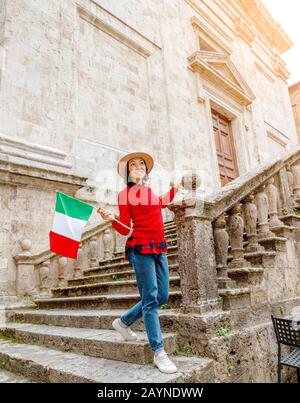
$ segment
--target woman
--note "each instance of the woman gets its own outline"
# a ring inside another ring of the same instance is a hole
[[[130,261],[135,271],[138,289],[142,300],[112,323],[113,327],[127,340],[136,340],[137,336],[129,327],[137,320],[143,318],[149,342],[154,353],[154,363],[161,372],[170,373],[177,372],[177,368],[164,350],[158,314],[158,307],[168,302],[169,282],[169,272],[167,256],[167,243],[164,236],[164,227],[161,209],[167,206],[173,199],[181,183],[176,183],[164,196],[157,196],[146,183],[154,164],[153,159],[149,154],[142,152],[134,152],[126,155],[119,160],[117,167],[118,174],[124,178],[125,187],[118,195],[119,217],[115,217],[110,211],[101,208],[97,210],[104,220],[112,221],[112,225],[121,235],[128,235],[130,231],[130,222],[133,221],[133,232],[126,242],[125,249],[125,258]]]

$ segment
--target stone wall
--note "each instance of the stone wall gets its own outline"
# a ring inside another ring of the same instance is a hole
[[[181,1],[149,0],[140,1],[70,0],[62,2],[56,0],[30,1],[14,0],[2,3],[2,17],[3,41],[1,47],[1,133],[49,146],[54,144],[66,153],[76,175],[93,176],[95,171],[112,167],[122,153],[135,148],[152,152],[157,162],[165,169],[192,168],[202,174],[205,188],[209,191],[219,187],[218,169],[209,107],[216,107],[231,118],[240,174],[270,156],[270,150],[280,152],[287,146],[297,142],[284,74],[278,68],[281,56],[274,56],[272,44],[254,24],[251,32],[246,31],[247,20],[239,21],[245,10],[233,2],[214,1],[209,3],[192,0]],[[217,64],[220,73],[240,87],[241,92],[253,91],[255,99],[247,106],[243,100],[229,92],[222,84],[216,83],[191,69],[187,58],[200,49],[227,55],[241,76],[230,70],[225,62]]]

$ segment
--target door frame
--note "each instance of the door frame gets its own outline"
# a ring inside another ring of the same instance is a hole
[[[205,107],[208,119],[208,123],[210,134],[212,150],[211,150],[214,157],[215,169],[217,173],[216,178],[217,182],[221,188],[221,185],[218,161],[214,133],[211,109],[215,110],[231,121],[231,132],[235,157],[235,161],[239,176],[248,171],[250,165],[250,159],[249,152],[245,140],[245,132],[244,115],[246,112],[246,108],[241,105],[236,106],[231,103],[221,99],[209,90],[209,88],[205,88],[206,92],[205,103]]]

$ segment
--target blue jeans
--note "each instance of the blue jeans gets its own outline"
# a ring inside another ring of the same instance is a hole
[[[125,325],[130,326],[136,321],[143,317],[144,323],[151,348],[153,352],[163,349],[163,341],[160,328],[160,324],[158,314],[158,307],[163,304],[167,303],[169,291],[169,270],[167,257],[167,253],[158,254],[154,253],[150,254],[140,254],[130,249],[128,256],[129,260],[133,267],[136,275],[136,279],[141,301],[134,306],[120,317],[121,320]]]

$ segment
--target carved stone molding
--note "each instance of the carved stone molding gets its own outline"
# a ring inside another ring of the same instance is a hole
[[[197,51],[188,58],[190,67],[195,71],[199,72],[203,76],[223,87],[225,91],[229,92],[241,102],[242,104],[247,105],[251,104],[255,98],[254,94],[243,78],[233,64],[228,56],[220,53],[214,52]]]
[[[288,71],[284,62],[280,57],[281,56],[277,56],[275,59],[275,62],[274,71],[277,77],[281,78],[283,81],[287,81],[289,79],[290,75],[289,71]]]
[[[232,49],[229,43],[229,40],[223,39],[225,38],[224,33],[220,33],[220,35],[218,35],[213,31],[214,25],[210,24],[205,24],[199,20],[200,19],[195,16],[194,15],[191,19],[191,23],[195,32],[198,34],[203,35],[205,39],[209,40],[209,42],[213,44],[212,46],[214,47],[216,51],[225,52],[226,54],[230,54],[232,53]]]
[[[247,23],[253,24],[253,25],[262,36],[269,42],[271,46],[275,47],[280,53],[284,53],[292,47],[292,41],[283,29],[280,24],[275,21],[261,0],[226,0],[235,10],[239,10],[239,6],[244,11],[245,21]]]
[[[254,41],[255,37],[255,33],[250,28],[241,18],[242,17],[237,17],[234,22],[235,27],[236,29],[237,35],[241,37],[244,41],[250,45]]]
[[[125,23],[106,10],[98,4],[97,7],[92,8],[92,11],[77,4],[77,10],[79,17],[117,40],[143,56],[148,57],[156,50],[161,48],[160,46],[142,35]]]

